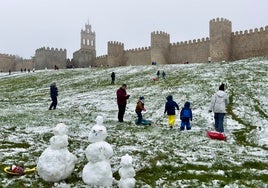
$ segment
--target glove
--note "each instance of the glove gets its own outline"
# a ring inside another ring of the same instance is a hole
[[[210,113],[213,111],[211,110],[207,111]]]
[[[126,99],[129,99],[130,95],[126,95]]]

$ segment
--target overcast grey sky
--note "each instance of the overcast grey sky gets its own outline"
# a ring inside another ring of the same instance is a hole
[[[150,33],[153,31],[164,31],[170,34],[171,43],[202,38],[209,37],[209,21],[214,18],[221,17],[226,18],[232,22],[233,31],[241,31],[268,26],[268,0],[0,0],[0,16],[1,20],[0,31],[0,53],[18,55],[24,58],[30,58],[35,55],[35,50],[41,47],[50,47],[67,49],[67,57],[72,59],[72,54],[80,48],[80,30],[85,28],[85,23],[89,22],[96,34],[96,46],[97,56],[107,54],[107,41],[117,41],[125,43],[125,49],[129,49],[150,46]]]

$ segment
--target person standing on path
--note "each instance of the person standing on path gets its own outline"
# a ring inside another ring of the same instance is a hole
[[[50,96],[52,100],[52,102],[49,108],[49,110],[53,110],[51,109],[55,110],[57,106],[57,99],[58,93],[58,89],[56,85],[56,82],[53,82],[50,86]]]
[[[227,106],[229,102],[227,93],[223,90],[225,90],[225,84],[222,83],[219,87],[219,89],[212,97],[209,109],[209,112],[214,112],[215,130],[218,132],[224,132],[223,121],[224,123],[224,117],[226,113],[226,106]]]
[[[126,84],[122,84],[122,86],[118,89],[116,93],[117,97],[118,113],[118,121],[120,122],[124,122],[124,120],[123,120],[126,108],[127,100],[128,99],[130,95],[129,96],[126,92],[127,85]]]

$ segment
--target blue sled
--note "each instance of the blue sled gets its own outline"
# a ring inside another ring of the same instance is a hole
[[[151,125],[152,123],[152,121],[143,119],[141,123],[139,124],[137,124],[138,120],[135,120],[135,124],[140,125]]]

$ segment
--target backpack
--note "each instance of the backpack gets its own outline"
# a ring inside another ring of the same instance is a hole
[[[190,110],[191,109],[188,109],[184,108],[182,112],[182,117],[185,118],[190,118],[191,117]]]

